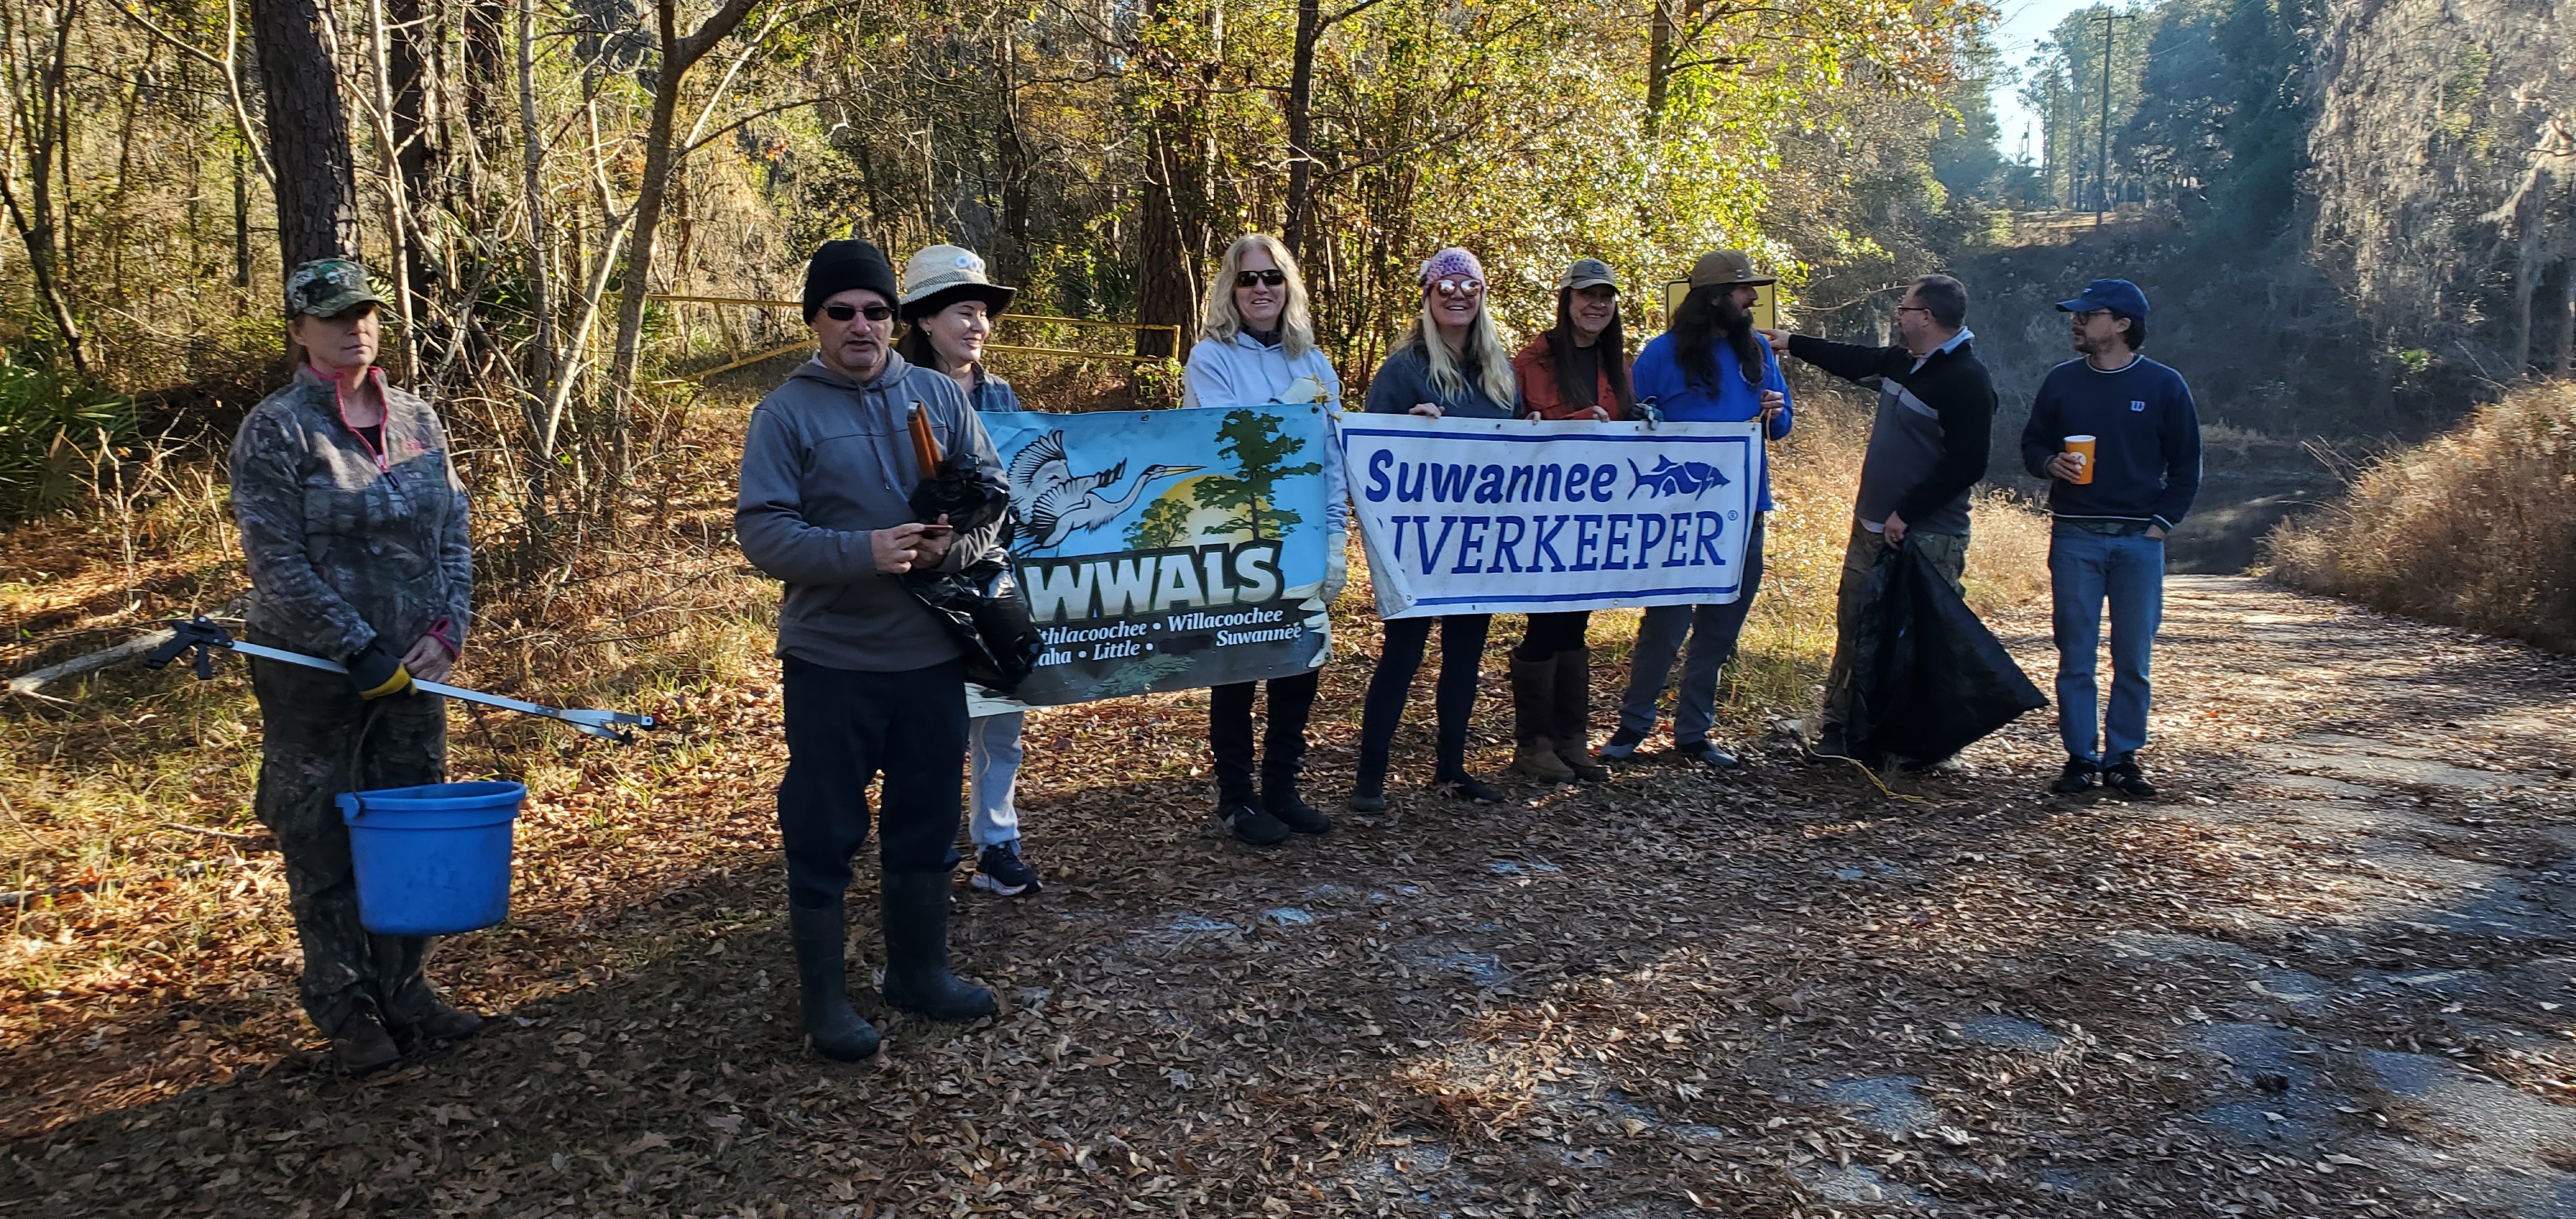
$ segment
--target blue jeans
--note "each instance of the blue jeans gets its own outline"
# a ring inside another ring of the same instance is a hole
[[[2160,625],[2165,543],[2142,534],[2108,535],[2061,523],[2054,528],[2050,556],[2054,634],[2059,663],[2055,685],[2062,740],[2069,758],[2104,765],[2121,761],[2145,744],[2150,697],[2150,661],[2153,639]],[[2110,647],[2113,675],[2107,720],[2107,740],[2097,733],[2098,698],[2097,673],[2103,607],[2107,599],[2111,626]]]
[[[1678,745],[1705,741],[1713,723],[1716,686],[1723,664],[1733,656],[1744,623],[1759,590],[1763,568],[1763,518],[1757,513],[1747,536],[1743,579],[1739,596],[1730,603],[1647,607],[1632,651],[1630,680],[1620,714],[1620,729],[1641,738],[1651,734],[1658,720],[1658,704],[1676,656],[1689,639],[1674,715],[1674,740]]]
[[[975,846],[982,847],[1012,842],[1020,838],[1014,798],[1016,777],[1023,758],[1022,735],[1025,712],[1012,712],[969,718],[968,750],[970,785],[970,834]]]

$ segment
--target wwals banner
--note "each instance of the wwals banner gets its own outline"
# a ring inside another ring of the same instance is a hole
[[[1733,601],[1740,593],[1746,531],[1759,500],[1762,445],[1757,424],[1661,424],[1471,420],[1371,415],[1346,417],[1340,435],[1381,616],[1388,618],[1480,612],[1536,612]]]
[[[978,714],[1292,675],[1325,662],[1329,623],[1320,595],[1326,572],[1325,460],[1331,435],[1320,405],[1075,414],[1001,413],[981,415],[1005,469],[1018,522],[1010,551],[1046,647],[1035,670],[1008,701],[970,686],[970,710]]]

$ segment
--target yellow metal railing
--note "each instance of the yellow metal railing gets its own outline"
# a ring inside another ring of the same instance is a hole
[[[1181,328],[1175,325],[1123,323],[1046,315],[1005,312],[994,319],[996,326],[1011,322],[1116,330],[1134,333],[1161,333],[1170,336],[1174,353],[1180,352]],[[1149,364],[1163,359],[1124,353],[1089,351],[1081,349],[987,343],[987,352]],[[649,301],[668,303],[771,308],[802,308],[799,301],[700,295],[648,293]],[[811,339],[802,340],[735,360],[729,363],[688,375],[680,380],[697,381],[811,347]]]

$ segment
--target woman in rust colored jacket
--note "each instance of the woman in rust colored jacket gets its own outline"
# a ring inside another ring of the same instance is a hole
[[[1556,323],[1513,357],[1521,417],[1547,420],[1609,422],[1631,418],[1635,403],[1612,271],[1601,260],[1584,258],[1570,265],[1558,281]],[[1588,719],[1589,694],[1588,611],[1528,615],[1525,637],[1510,655],[1516,726],[1515,771],[1550,782],[1601,782],[1607,772],[1590,754]]]

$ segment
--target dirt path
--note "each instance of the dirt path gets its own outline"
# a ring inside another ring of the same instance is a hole
[[[2576,663],[2224,577],[2176,577],[2161,658],[2155,802],[2068,801],[2039,794],[2059,759],[2045,715],[1971,750],[1962,769],[1880,794],[1858,773],[1768,757],[1732,780],[1645,764],[1603,792],[1525,793],[1528,803],[1475,811],[1406,789],[1390,814],[1256,856],[1202,830],[1196,702],[1150,703],[1033,751],[1031,833],[1044,835],[1057,883],[1033,902],[960,893],[963,958],[1009,996],[1004,1019],[961,1032],[894,1020],[885,1065],[835,1069],[800,1051],[772,854],[746,847],[691,886],[599,920],[632,965],[506,1015],[486,1038],[385,1078],[347,1083],[299,1064],[137,1106],[24,1125],[0,1167],[0,1214],[1409,1215],[1968,1214],[2576,1215],[2576,781]],[[1066,788],[1041,754],[1115,750],[1136,768],[1129,786]],[[2045,685],[2045,620],[2025,614],[2000,627]],[[1351,725],[1319,730],[1324,793],[1347,781]],[[1324,705],[1355,706],[1360,665],[1340,663]],[[52,1080],[16,1078],[14,1112],[41,1110]],[[1497,688],[1480,727],[1505,725]]]

